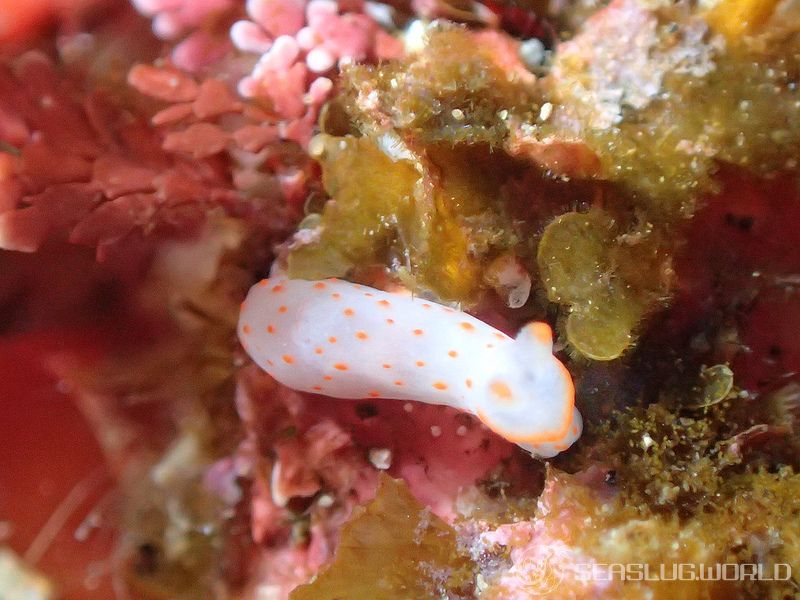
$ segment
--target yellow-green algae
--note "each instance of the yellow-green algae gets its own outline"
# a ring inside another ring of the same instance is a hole
[[[796,575],[800,566],[800,475],[796,474],[798,433],[778,407],[780,393],[772,399],[754,400],[728,396],[728,400],[700,410],[687,410],[678,398],[666,398],[645,408],[635,407],[616,414],[612,420],[589,431],[592,442],[584,447],[591,465],[599,460],[607,467],[606,485],[617,492],[612,501],[602,501],[577,481],[562,488],[563,505],[577,511],[575,518],[582,523],[580,533],[566,542],[602,563],[631,562],[658,565],[662,563],[761,563],[769,573],[775,563],[788,563]],[[797,584],[792,581],[743,581],[734,583],[666,582],[624,586],[622,598],[638,598],[645,592],[655,598],[671,598],[680,592],[690,598],[797,598]],[[745,456],[748,451],[739,445],[751,422],[761,421],[779,432],[781,452],[765,454],[760,459]]]
[[[732,370],[727,365],[719,364],[706,368],[702,368],[697,383],[692,390],[694,398],[690,406],[699,407],[707,407],[718,403],[730,397],[734,390],[734,375]]]
[[[291,593],[290,600],[416,600],[426,598],[459,597],[471,597],[473,577],[471,560],[459,550],[455,531],[416,500],[402,480],[396,480],[384,475],[381,479],[376,498],[368,504],[357,509],[348,523],[343,526],[334,562],[320,572],[310,584],[298,587]],[[458,592],[457,596],[448,595]]]
[[[539,250],[539,264],[550,299],[570,308],[564,330],[573,348],[591,359],[609,359],[620,355],[634,340],[634,332],[644,316],[669,295],[670,258],[681,220],[694,214],[699,196],[716,188],[714,177],[719,162],[734,164],[766,176],[780,170],[796,168],[800,144],[800,94],[796,75],[800,67],[799,15],[788,14],[767,23],[771,1],[758,6],[752,3],[724,0],[713,14],[724,14],[726,5],[735,14],[746,14],[752,23],[724,41],[705,25],[705,14],[688,3],[623,1],[590,24],[586,35],[557,53],[553,75],[547,81],[556,109],[543,131],[570,132],[585,140],[601,159],[604,177],[616,183],[626,196],[627,211],[641,216],[635,245],[627,243],[634,237],[610,234],[596,216],[583,221],[582,231],[575,231],[580,217],[561,217],[549,225]],[[571,254],[567,250],[572,234],[595,246],[579,245]],[[553,275],[560,269],[566,269],[575,279]],[[638,30],[636,37],[624,35],[631,27]]]
[[[704,21],[705,13],[688,2],[666,3],[628,0],[590,26],[591,34],[562,48],[555,58],[554,77],[549,80],[556,108],[552,119],[555,129],[570,129],[594,149],[604,165],[603,176],[620,183],[636,196],[652,218],[672,219],[691,215],[698,194],[714,188],[713,175],[719,160],[766,174],[795,166],[800,144],[800,97],[796,75],[800,64],[797,14],[782,14],[750,36],[744,29],[734,40],[717,37]],[[739,9],[759,12],[758,21],[767,21],[765,13],[775,2],[768,2]],[[722,1],[714,14],[736,13],[738,1]],[[624,36],[629,27],[639,29],[637,36]]]
[[[781,0],[719,0],[716,4],[712,3],[712,7],[703,16],[715,30],[725,35],[732,43],[736,43],[747,34],[753,34],[766,24]]]
[[[727,370],[715,367],[702,372],[698,385],[711,382],[718,394],[727,389],[726,400],[698,409],[693,399],[665,394],[659,402],[645,407],[632,407],[615,414],[607,423],[591,424],[578,454],[563,458],[561,466],[572,470],[588,465],[605,469],[604,483],[587,484],[585,478],[574,478],[552,468],[547,478],[558,487],[550,497],[548,510],[531,516],[542,520],[542,528],[580,554],[601,563],[648,564],[657,572],[659,566],[677,564],[760,563],[768,575],[776,563],[789,564],[795,577],[800,564],[800,476],[797,472],[798,438],[796,422],[785,410],[794,403],[786,395],[798,394],[796,385],[757,400],[729,392]],[[628,582],[613,592],[615,598],[695,598],[700,599],[755,598],[795,598],[798,594],[795,578],[788,581],[753,581],[719,582],[702,581]],[[776,437],[773,449],[765,453],[756,445],[747,449],[746,437],[755,422],[772,429]],[[562,507],[580,527],[567,528],[557,516],[549,524],[548,515],[558,515]],[[570,581],[566,581],[553,597],[570,597]]]
[[[344,277],[357,267],[376,264],[391,266],[395,274],[417,290],[431,290],[444,299],[467,301],[475,296],[481,281],[481,268],[492,253],[508,247],[515,241],[509,220],[499,199],[499,174],[490,170],[497,162],[484,144],[452,148],[441,144],[427,146],[424,153],[413,154],[395,137],[335,137],[322,134],[314,140],[313,147],[323,169],[323,186],[332,199],[323,208],[316,240],[293,250],[288,258],[289,274],[299,278]],[[383,149],[393,143],[398,154],[391,156]]]
[[[481,48],[467,30],[451,26],[432,26],[426,48],[406,59],[373,66],[355,66],[344,71],[342,95],[323,113],[323,126],[334,135],[321,135],[311,146],[322,166],[325,191],[332,198],[317,221],[319,234],[312,242],[295,248],[289,255],[289,274],[298,277],[343,276],[364,265],[386,265],[392,273],[417,291],[431,291],[444,300],[474,303],[481,287],[481,272],[491,256],[517,243],[510,219],[505,215],[500,188],[512,167],[510,159],[496,148],[505,140],[509,115],[529,115],[535,107],[533,78],[521,78],[497,65],[490,51]]]
[[[393,245],[398,256],[404,255],[406,244],[414,248],[427,237],[428,221],[425,217],[427,207],[420,206],[415,197],[420,176],[411,160],[399,159],[394,161],[379,148],[374,139],[349,136],[341,138],[321,135],[312,142],[312,150],[322,166],[322,179],[326,192],[333,198],[325,206],[322,215],[320,238],[312,244],[302,246],[289,255],[289,271],[292,276],[311,279],[333,276],[345,276],[355,265],[384,262]]]
[[[594,209],[586,213],[565,213],[548,225],[539,243],[537,256],[542,283],[550,300],[569,307],[564,329],[572,347],[583,355],[596,360],[610,360],[620,355],[633,342],[633,332],[645,313],[660,299],[666,297],[671,277],[669,250],[661,235],[644,226],[623,233],[617,220],[604,210]]]
[[[530,118],[538,109],[537,92],[532,75],[525,77],[499,63],[492,47],[480,43],[464,29],[450,25],[436,24],[428,28],[426,46],[420,51],[402,60],[385,62],[377,66],[354,66],[344,71],[342,104],[359,130],[367,133],[382,132],[389,127],[419,143],[446,142],[450,144],[469,143],[488,143],[499,146],[507,135],[509,117]]]

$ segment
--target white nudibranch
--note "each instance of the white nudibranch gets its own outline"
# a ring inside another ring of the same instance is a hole
[[[386,398],[448,405],[476,415],[488,428],[539,456],[551,457],[568,448],[581,434],[582,418],[574,406],[574,389],[569,372],[553,354],[552,331],[547,324],[533,322],[524,327],[514,339],[470,315],[430,301],[390,293],[336,279],[314,281],[268,278],[252,287],[241,309],[238,330],[241,343],[253,360],[279,382],[293,389],[339,398]]]

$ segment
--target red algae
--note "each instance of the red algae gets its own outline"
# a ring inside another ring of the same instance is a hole
[[[128,73],[128,83],[139,91],[164,101],[171,102],[185,102],[194,100],[198,95],[199,89],[195,81],[177,69],[173,70],[160,69],[146,65],[137,65]]]
[[[206,158],[224,151],[233,137],[212,123],[202,122],[167,135],[162,142],[157,132],[149,128],[144,117],[134,118],[114,106],[114,96],[95,91],[81,104],[79,80],[62,82],[52,63],[42,55],[28,55],[17,62],[17,73],[7,68],[2,79],[6,102],[13,102],[16,118],[6,128],[17,133],[8,141],[18,145],[18,155],[6,154],[6,174],[3,180],[4,211],[0,216],[2,247],[31,252],[49,239],[63,239],[96,247],[101,260],[113,247],[133,238],[145,237],[154,241],[172,236],[187,237],[203,225],[207,211],[217,207],[232,214],[246,214],[262,203],[232,187],[214,162],[191,162],[187,157]],[[184,75],[142,68],[133,71],[132,82],[156,96],[184,100],[194,98],[198,107],[193,110],[208,119],[242,107],[234,102],[209,107],[208,90]],[[45,106],[35,104],[39,94],[48,99]],[[279,189],[282,173],[276,177]],[[294,165],[289,172],[298,173]]]
[[[108,3],[104,0],[4,0],[0,5],[0,12],[4,16],[0,25],[0,44],[23,44],[40,33],[47,27],[61,21],[75,20],[80,15]]]
[[[73,242],[97,246],[99,258],[104,259],[115,246],[146,243],[152,245],[165,238],[190,236],[204,225],[206,211],[216,207],[231,214],[246,215],[253,222],[270,220],[270,226],[292,223],[291,210],[282,200],[296,202],[305,190],[308,168],[294,159],[273,156],[267,169],[251,159],[236,180],[241,189],[232,188],[224,174],[225,166],[215,155],[236,147],[236,131],[223,131],[214,121],[245,109],[226,85],[213,77],[199,83],[178,69],[140,65],[131,70],[129,80],[139,91],[176,104],[171,115],[162,110],[153,120],[176,130],[166,132],[164,141],[147,124],[148,110],[139,112],[116,106],[131,95],[124,90],[108,91],[105,86],[86,94],[82,70],[56,72],[58,65],[40,55],[31,54],[17,60],[5,78],[5,95],[12,103],[4,113],[4,137],[20,154],[5,154],[3,204],[4,246],[32,252],[47,239],[69,239]],[[37,195],[46,187],[56,185],[51,194],[64,197],[55,210],[44,209],[49,197]],[[213,162],[191,163],[190,157],[214,157]],[[37,93],[44,95],[45,107],[32,104]],[[185,127],[174,127],[187,119],[200,121]],[[301,136],[303,132],[289,130],[290,135]]]

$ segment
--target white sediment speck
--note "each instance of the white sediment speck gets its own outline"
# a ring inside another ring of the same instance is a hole
[[[476,577],[475,582],[475,586],[478,591],[482,592],[489,588],[489,584],[486,581],[482,574],[479,573]]]
[[[434,438],[441,436],[442,432],[442,431],[441,427],[435,425],[430,427],[431,434]]]
[[[386,470],[390,468],[392,463],[392,453],[390,449],[384,448],[373,448],[369,450],[368,456],[370,463],[377,469],[382,470]]]
[[[551,102],[546,102],[541,106],[539,116],[539,121],[547,121],[552,114],[553,110],[553,106]]]
[[[546,53],[544,45],[538,38],[532,38],[522,42],[519,47],[519,57],[528,69],[534,69],[541,66],[544,62]]]
[[[334,503],[334,497],[330,494],[321,494],[317,500],[317,505],[323,508],[327,508],[331,507]]]
[[[412,54],[421,51],[426,45],[428,40],[427,27],[424,21],[417,19],[411,22],[406,28],[402,38],[404,43],[404,48],[407,54]]]
[[[386,29],[391,29],[395,27],[395,9],[391,6],[387,4],[378,2],[373,2],[367,1],[364,6],[364,12]]]
[[[277,600],[281,597],[282,591],[280,586],[272,584],[265,584],[259,586],[256,590],[256,600]]]

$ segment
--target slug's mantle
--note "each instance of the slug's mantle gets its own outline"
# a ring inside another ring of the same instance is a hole
[[[390,398],[448,405],[472,413],[496,433],[538,455],[548,458],[569,447],[580,435],[583,421],[574,406],[574,389],[569,372],[553,354],[552,330],[545,323],[529,323],[514,339],[470,315],[429,301],[390,293],[336,279],[317,281],[279,279],[266,279],[252,287],[242,307],[238,329],[241,342],[254,361],[278,381],[292,389],[340,398]]]

